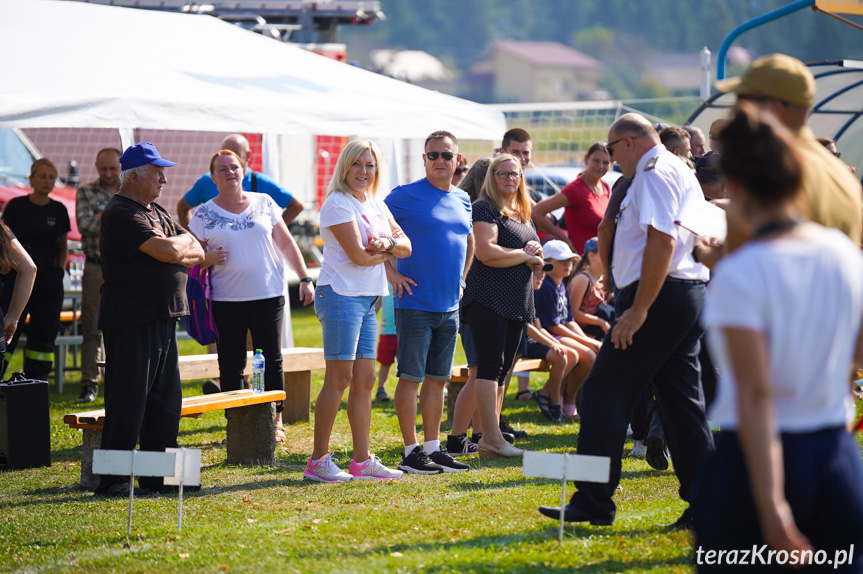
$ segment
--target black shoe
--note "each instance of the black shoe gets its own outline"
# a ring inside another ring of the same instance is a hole
[[[202,384],[202,392],[206,395],[213,394],[221,392],[220,386],[215,380],[211,379]]]
[[[379,387],[376,394],[375,400],[379,402],[389,402],[390,398],[386,391],[384,387]]]
[[[456,461],[448,453],[446,449],[443,449],[428,455],[432,462],[442,467],[444,473],[451,473],[464,472],[470,470],[469,465]]]
[[[408,456],[403,457],[398,469],[410,474],[440,474],[444,472],[444,467],[433,462],[423,450],[421,446],[416,446]]]
[[[694,518],[690,508],[688,507],[681,515],[679,518],[672,523],[665,525],[661,525],[662,528],[669,531],[676,530],[689,530],[694,531],[695,528],[694,523]]]
[[[97,390],[95,387],[87,386],[82,389],[80,395],[77,400],[78,403],[94,403],[97,399]]]
[[[500,418],[499,427],[502,432],[512,434],[516,438],[527,438],[528,435],[526,431],[514,429],[505,417],[501,416]]]
[[[653,468],[662,471],[667,470],[669,466],[669,461],[668,452],[663,439],[657,436],[648,436],[645,441],[646,447],[645,461]]]
[[[466,433],[459,435],[448,435],[446,447],[447,452],[452,456],[458,457],[463,456],[474,455],[478,453],[478,448],[477,444],[469,440]]]
[[[508,443],[513,444],[515,437],[511,433],[507,432],[502,432],[502,436]],[[470,440],[477,445],[482,436],[482,433],[472,433]]]
[[[609,518],[604,518],[591,516],[586,512],[571,504],[567,504],[563,509],[563,520],[566,522],[588,522],[593,525],[606,526],[613,524],[613,517]],[[556,520],[560,520],[561,507],[557,506],[541,506],[538,510],[543,515]]]

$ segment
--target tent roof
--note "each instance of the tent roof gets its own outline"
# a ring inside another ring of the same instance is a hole
[[[842,60],[808,64],[816,80],[815,104],[808,123],[816,137],[829,137],[837,141],[837,146],[841,153],[841,159],[849,165],[856,166],[863,171],[863,62],[854,60]],[[701,128],[707,137],[709,126],[713,121],[727,116],[729,110],[736,102],[736,95],[719,93],[709,99],[692,114],[688,122]],[[857,171],[856,177],[860,177],[861,171]]]
[[[0,3],[0,53],[6,54],[0,87],[0,127],[90,127],[176,129],[180,130],[420,138],[435,130],[446,129],[466,139],[496,139],[507,129],[503,114],[485,106],[394,80],[269,39],[211,17],[50,0],[5,0]]]

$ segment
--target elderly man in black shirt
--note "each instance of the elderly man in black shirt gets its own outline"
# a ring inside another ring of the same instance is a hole
[[[121,158],[120,189],[108,203],[102,215],[100,242],[104,283],[101,294],[99,326],[103,333],[106,350],[105,396],[106,418],[101,441],[101,449],[134,450],[140,436],[141,450],[162,451],[166,448],[176,447],[182,399],[179,375],[176,330],[176,319],[189,313],[185,292],[187,268],[203,262],[204,254],[198,241],[175,222],[164,208],[154,202],[167,182],[163,169],[177,164],[162,158],[152,143],[143,142],[127,149]],[[97,493],[112,496],[126,496],[130,486],[122,476],[101,476]],[[141,477],[139,491],[164,489],[162,477]]]

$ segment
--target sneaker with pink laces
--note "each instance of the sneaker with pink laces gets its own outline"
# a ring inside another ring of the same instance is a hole
[[[350,475],[357,479],[397,479],[404,475],[402,471],[389,468],[383,465],[373,453],[367,462],[359,464],[352,460],[350,464],[349,471]]]
[[[335,482],[343,482],[352,480],[353,476],[341,470],[332,460],[332,453],[330,453],[315,462],[310,456],[303,473],[305,478],[313,481],[330,483]]]

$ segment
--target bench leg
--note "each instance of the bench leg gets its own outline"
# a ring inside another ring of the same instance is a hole
[[[283,421],[284,424],[291,424],[299,422],[309,422],[310,418],[310,397],[311,375],[310,371],[302,372],[288,372],[284,373],[284,382],[286,397],[284,402]]]
[[[467,383],[459,382],[449,381],[448,385],[447,402],[446,408],[447,410],[447,421],[452,425],[453,420],[455,403],[459,394]]]
[[[81,468],[80,483],[82,487],[95,490],[99,483],[99,475],[92,475],[93,452],[100,447],[102,431],[94,429],[83,429],[83,442],[81,456]]]
[[[275,465],[275,428],[274,424],[275,414],[275,403],[265,403],[226,409],[227,427],[227,452],[226,463],[237,465]]]

